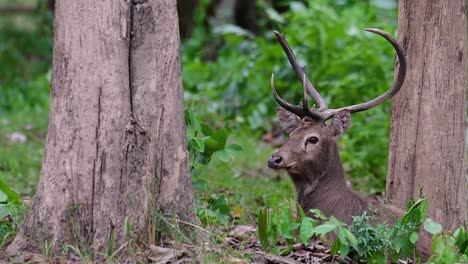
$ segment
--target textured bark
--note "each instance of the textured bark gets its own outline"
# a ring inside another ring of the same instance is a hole
[[[54,32],[53,74],[48,133],[40,181],[33,205],[24,222],[18,235],[6,251],[12,253],[22,250],[42,248],[46,240],[54,252],[59,253],[65,244],[75,245],[81,250],[91,249],[95,254],[106,253],[113,239],[115,249],[121,248],[130,238],[146,245],[154,242],[154,216],[158,208],[165,213],[176,213],[186,220],[194,220],[194,214],[189,212],[193,199],[185,146],[185,130],[179,48],[179,38],[176,0],[162,0],[130,2],[109,0],[94,1],[88,0],[65,0],[56,2]],[[127,220],[132,232],[125,237],[124,224]]]
[[[146,2],[137,6],[134,13],[134,30],[135,36],[132,41],[132,50],[131,59],[133,111],[137,121],[144,124],[145,129],[152,132],[151,141],[153,142],[150,157],[155,155],[156,160],[149,163],[156,164],[156,174],[158,178],[158,208],[165,213],[176,213],[186,220],[194,219],[194,214],[190,209],[193,204],[193,194],[188,169],[188,158],[186,150],[185,133],[185,126],[180,58],[179,38],[176,1],[164,0]]]
[[[406,51],[409,69],[404,86],[395,97],[392,109],[392,120],[389,153],[387,185],[387,195],[397,206],[404,208],[406,202],[411,195],[418,196],[421,187],[429,202],[429,215],[447,228],[454,228],[468,218],[468,185],[465,168],[466,96],[466,90],[468,81],[467,54],[468,41],[467,36],[466,2],[462,0],[444,1],[419,1],[401,0],[399,6],[399,38]]]

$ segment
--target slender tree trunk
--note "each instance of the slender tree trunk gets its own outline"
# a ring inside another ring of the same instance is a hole
[[[258,24],[258,20],[261,18],[262,14],[259,13],[257,9],[257,4],[255,0],[236,0],[234,7],[234,18],[235,24],[252,32],[257,34],[261,31]]]
[[[433,0],[421,1],[399,0],[399,38],[405,48],[409,64],[407,77],[403,88],[395,98],[392,109],[392,121],[389,152],[387,187],[387,195],[396,205],[403,207],[411,195],[417,196],[420,192],[420,188],[429,201],[429,215],[447,228],[454,228],[468,219],[468,186],[465,163],[466,103],[466,91],[468,82],[467,53],[467,24],[465,0],[439,1]]]
[[[185,144],[185,125],[184,121],[178,26],[176,0],[126,1],[103,0],[99,1],[83,0],[62,0],[56,2],[54,30],[53,73],[48,133],[40,181],[33,205],[22,226],[19,233],[7,250],[10,254],[22,250],[43,248],[47,242],[53,252],[59,253],[66,244],[77,246],[81,251],[90,250],[96,255],[108,252],[113,243],[114,250],[126,245],[139,243],[147,245],[155,242],[155,215],[158,210],[164,213],[175,213],[185,220],[194,221],[195,215],[190,211],[193,201]]]
[[[193,29],[195,25],[195,11],[198,6],[199,2],[199,0],[177,0],[177,7],[179,18],[179,22],[180,34],[182,38],[190,38],[193,32]]]

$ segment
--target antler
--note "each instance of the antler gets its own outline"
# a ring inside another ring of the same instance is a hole
[[[279,104],[284,108],[302,118],[307,116],[316,120],[324,121],[330,119],[337,113],[344,110],[348,111],[351,113],[368,110],[381,104],[395,95],[399,91],[403,84],[405,79],[407,67],[406,59],[402,48],[395,39],[392,38],[387,32],[374,28],[370,28],[365,30],[379,35],[386,39],[394,48],[397,54],[399,62],[399,66],[396,80],[391,88],[381,95],[367,102],[355,105],[348,106],[337,109],[327,109],[325,104],[320,105],[319,103],[320,99],[323,100],[307,78],[306,77],[304,71],[296,64],[295,57],[288,45],[283,36],[276,32],[275,33],[282,46],[289,58],[291,57],[290,61],[297,74],[302,74],[304,95],[302,106],[296,106],[288,103],[278,95],[274,83],[274,75],[272,75],[271,83],[274,97]],[[311,109],[308,107],[306,89],[319,105],[319,109]],[[314,91],[318,95],[312,95]]]
[[[282,34],[275,30],[274,33],[285,53],[292,67],[296,71],[297,77],[301,80],[305,76],[305,72],[304,68],[297,63],[295,55],[288,43]],[[327,109],[327,105],[324,99],[320,95],[307,77],[305,77],[305,82],[302,83],[306,88],[308,93],[310,94],[319,107],[317,110],[321,111]]]

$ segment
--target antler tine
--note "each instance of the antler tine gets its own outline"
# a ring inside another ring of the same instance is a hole
[[[305,73],[303,69],[299,65],[296,60],[295,54],[290,47],[288,43],[282,34],[275,30],[274,33],[285,53],[292,67],[296,73],[299,79],[301,79]],[[318,105],[318,111],[322,111],[327,109],[327,105],[324,99],[320,95],[308,78],[306,78],[305,86],[307,91]]]
[[[373,28],[369,28],[365,30],[379,35],[386,39],[394,48],[396,52],[399,62],[399,66],[397,76],[395,81],[392,87],[384,93],[377,97],[367,102],[355,105],[343,107],[338,109],[330,109],[325,111],[325,120],[332,118],[336,113],[343,110],[347,110],[351,113],[368,110],[381,104],[387,100],[393,97],[399,91],[403,84],[405,79],[407,68],[407,64],[405,55],[403,49],[400,45],[391,35],[386,32],[379,29]]]
[[[304,113],[309,117],[316,120],[323,120],[323,118],[322,114],[318,110],[310,109],[308,105],[308,97],[307,88],[306,84],[307,78],[305,74],[303,74],[302,85],[303,83],[303,103],[302,105]]]
[[[276,89],[274,79],[274,74],[272,74],[271,79],[271,85],[273,93],[273,95],[278,104],[286,110],[292,113],[293,113],[301,118],[305,117],[306,115],[302,107],[290,104],[279,96]]]

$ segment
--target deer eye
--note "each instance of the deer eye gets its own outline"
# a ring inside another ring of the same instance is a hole
[[[318,143],[319,139],[317,137],[313,136],[311,137],[309,137],[306,142],[306,144],[314,144]]]

